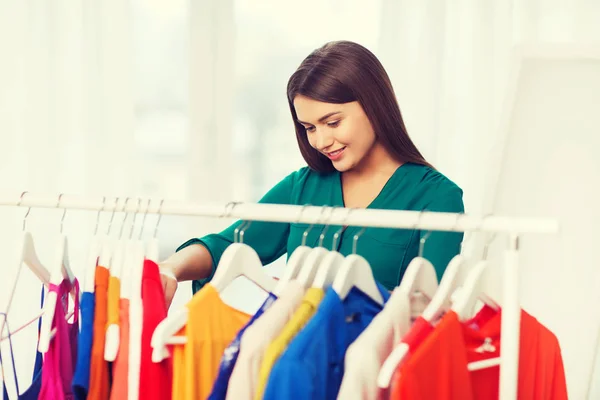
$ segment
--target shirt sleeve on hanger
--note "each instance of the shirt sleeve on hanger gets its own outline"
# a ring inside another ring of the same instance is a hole
[[[281,223],[253,221],[244,231],[244,242],[255,249],[264,265],[268,264],[276,260],[286,252],[286,247],[289,230],[289,223]],[[208,250],[211,255],[213,263],[211,274],[208,278],[193,281],[193,289],[194,293],[204,286],[213,276],[224,250],[234,241],[234,231],[243,221],[237,221],[218,234],[210,234],[203,237],[190,239],[179,247],[177,251],[194,244],[201,244]],[[294,172],[286,177],[266,193],[259,203],[270,204],[291,204],[291,195],[298,172]]]

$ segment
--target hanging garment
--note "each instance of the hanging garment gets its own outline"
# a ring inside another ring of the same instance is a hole
[[[109,273],[108,269],[102,266],[97,266],[95,273],[95,307],[93,333],[93,341],[91,358],[90,363],[90,378],[88,400],[108,400],[110,391],[109,372],[108,362],[104,360],[105,334],[107,319],[107,305],[108,293]]]
[[[393,349],[396,344],[400,342],[402,337],[410,328],[411,306],[410,298],[405,293],[395,290],[383,309],[373,320],[365,330],[349,347],[345,356],[343,377],[338,396],[339,399],[359,398],[365,400],[373,400],[384,398],[384,393],[377,385],[377,378],[382,365]]]
[[[290,343],[305,326],[315,313],[324,296],[324,290],[317,288],[309,288],[306,292],[299,307],[278,336],[271,343],[265,351],[259,372],[259,379],[257,385],[257,389],[254,396],[254,400],[260,400],[262,399],[273,367]]]
[[[119,349],[113,367],[113,379],[110,396],[110,400],[127,400],[128,396],[128,370],[129,348],[129,300],[121,297],[120,302],[120,313],[119,317],[120,331],[120,340]]]
[[[10,331],[8,324],[8,320],[6,320],[5,325],[8,333],[9,346],[12,362],[12,367],[16,389],[18,395],[17,400],[36,400],[39,396],[42,384],[43,354],[37,350],[39,346],[39,335],[41,328],[41,317],[38,321],[38,340],[36,344],[36,355],[34,367],[31,384],[25,391],[21,392],[18,384],[14,353]],[[40,308],[43,309],[44,303],[44,287],[42,287],[41,294],[41,301]],[[3,400],[9,400],[9,397],[5,387],[3,386]],[[1,355],[0,356],[0,366],[3,366]],[[6,318],[8,316],[4,313],[0,313]]]
[[[344,372],[344,361],[346,350],[371,322],[376,315],[383,309],[383,305],[376,302],[356,288],[354,286],[343,301],[331,287],[327,292],[316,313],[306,326],[290,344],[286,351],[273,367],[265,392],[264,399],[336,399]],[[377,285],[385,303],[389,298],[389,293],[381,284]]]
[[[413,355],[397,369],[392,380],[391,399],[428,399],[437,398],[463,400],[475,399],[480,400],[498,399],[499,375],[499,367],[495,366],[472,372],[468,372],[468,363],[491,358],[499,357],[501,344],[500,339],[501,312],[497,312],[489,307],[486,306],[471,320],[464,323],[460,322],[456,313],[452,311],[448,312],[434,330],[415,351]],[[558,400],[567,399],[566,385],[561,353],[558,341],[554,335],[534,318],[521,310],[518,392],[517,397],[521,399],[542,400]]]
[[[107,318],[105,330],[105,337],[106,337],[106,333],[111,325],[119,327],[120,323],[120,317],[119,319],[120,309],[120,302],[121,282],[119,277],[114,276],[110,276],[108,284],[107,301]],[[105,340],[105,347],[106,345],[106,339]]]
[[[221,357],[223,352],[235,337],[239,330],[250,320],[251,316],[235,309],[226,304],[222,301],[218,292],[212,285],[208,284],[202,290],[195,294],[187,305],[188,311],[188,318],[186,326],[179,332],[187,338],[185,345],[175,345],[173,352],[173,386],[172,399],[185,400],[205,399],[209,396],[218,373]]]
[[[269,293],[268,297],[250,320],[238,333],[234,339],[224,351],[219,368],[219,372],[214,384],[209,400],[225,400],[231,375],[238,359],[240,349],[241,339],[249,327],[270,308],[277,298],[274,294]]]
[[[291,280],[286,285],[279,299],[256,321],[245,331],[241,339],[239,355],[229,381],[226,396],[227,400],[252,399],[255,393],[263,354],[271,342],[277,337],[298,307],[304,293],[304,286],[295,280]]]
[[[73,399],[72,384],[74,369],[77,362],[77,348],[79,328],[79,284],[76,278],[72,284],[66,278],[59,286],[49,283],[49,291],[57,294],[57,300],[52,323],[52,328],[55,332],[54,336],[50,342],[48,350],[44,357],[42,377],[42,386],[38,398],[52,400]],[[68,323],[66,319],[68,308],[69,295],[73,291],[74,305],[73,323]]]
[[[394,173],[367,209],[434,211],[464,213],[462,190],[453,182],[438,171],[426,166],[405,162]],[[410,261],[418,255],[421,236],[428,233],[405,229],[367,228],[359,239],[357,252],[372,265],[374,278],[390,290],[398,285]],[[344,207],[344,203],[340,172],[320,173],[305,167],[289,175],[276,185],[261,199],[259,203]],[[245,233],[244,242],[254,248],[265,266],[286,253],[290,255],[302,242],[304,233],[308,228],[307,224],[281,223],[255,221]],[[432,232],[428,237],[423,256],[434,264],[439,280],[450,260],[460,251],[463,233],[450,232]],[[213,266],[217,266],[224,251],[233,242],[234,230],[241,225],[240,220],[220,233],[192,239],[181,245],[178,250],[192,244],[201,244],[208,249],[212,256]],[[324,232],[324,226],[317,224],[307,235],[306,245],[314,248],[317,244],[322,231],[325,235],[325,243],[332,243],[333,236],[339,227],[334,225]],[[344,257],[352,252],[352,238],[363,228],[349,226],[337,241],[337,249]],[[212,278],[212,274],[205,279],[193,282],[193,290],[197,291]]]
[[[78,356],[73,379],[72,388],[76,400],[86,400],[88,394],[90,375],[90,361],[92,349],[93,337],[94,310],[95,298],[94,293],[87,292],[83,292],[80,305],[81,313],[81,330],[79,335],[78,352]]]
[[[171,359],[168,358],[159,363],[152,362],[152,354],[151,339],[155,329],[160,322],[167,317],[167,310],[165,302],[165,297],[158,266],[154,261],[148,260],[144,260],[141,292],[143,308],[142,347],[141,351],[140,374],[139,398],[144,400],[148,399],[167,400],[171,399],[172,383],[172,372]]]

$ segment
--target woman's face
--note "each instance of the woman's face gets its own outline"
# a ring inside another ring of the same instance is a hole
[[[304,126],[310,145],[332,161],[334,168],[341,172],[349,171],[363,162],[369,154],[376,142],[375,134],[370,122],[358,101],[341,104],[320,102],[298,94],[294,100],[294,106],[297,114],[298,122]]]

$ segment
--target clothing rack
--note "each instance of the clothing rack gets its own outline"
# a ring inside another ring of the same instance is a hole
[[[112,212],[134,212],[151,214],[233,218],[249,221],[259,221],[353,226],[462,232],[475,231],[508,234],[508,247],[505,254],[502,316],[501,327],[502,347],[500,367],[500,386],[499,391],[501,400],[516,399],[518,380],[519,341],[520,327],[519,282],[519,263],[518,256],[520,235],[532,233],[557,234],[559,230],[558,221],[551,219],[505,217],[492,215],[482,216],[450,213],[365,209],[353,209],[334,207],[239,203],[232,202],[225,205],[203,205],[190,202],[153,200],[123,197],[119,198],[89,198],[67,195],[37,195],[26,192],[20,195],[12,195],[0,194],[0,205],[5,206],[70,209]]]

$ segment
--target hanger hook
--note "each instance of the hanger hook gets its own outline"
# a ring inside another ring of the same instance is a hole
[[[112,225],[114,218],[116,210],[118,206],[119,197],[116,197],[115,199],[115,203],[107,229],[107,235],[110,235],[110,231],[112,227]]]
[[[131,225],[130,231],[129,240],[132,240],[133,236],[133,233],[135,225],[135,221],[138,214],[140,210],[141,206],[141,198],[136,199],[138,200],[136,210],[134,213]]]
[[[329,215],[323,223],[324,223],[324,227],[319,237],[319,242],[318,247],[322,247],[326,233],[330,226],[329,222],[333,213],[335,209],[335,207],[326,207],[323,209],[329,209],[330,211]]]
[[[354,235],[353,240],[352,250],[352,254],[357,254],[357,243],[360,236],[365,232],[366,228],[367,227],[363,227],[358,233]]]
[[[24,217],[23,222],[23,231],[27,230],[26,229],[26,221],[31,209],[31,207],[28,207],[28,209]],[[29,192],[28,191],[24,191],[21,195],[17,204],[17,206],[21,206],[21,204],[25,194]]]
[[[106,201],[106,197],[104,195],[103,198],[102,207],[98,210],[95,227],[94,232],[94,236],[96,236],[98,231],[99,223],[100,219],[100,215],[101,213],[104,209]]]
[[[146,218],[148,213],[151,202],[151,199],[148,199],[147,206],[143,215],[143,217],[139,235],[138,240],[142,240],[142,236],[145,225]]]
[[[314,224],[310,224],[303,234],[301,244],[301,246],[305,246],[306,244],[306,242],[307,236],[311,229],[313,228]],[[299,224],[301,220],[303,214],[307,207],[312,206],[309,204],[305,204],[300,211],[299,216],[297,222]]]
[[[483,260],[487,260],[488,252],[489,247],[494,240],[498,232],[494,232],[484,245],[483,254]],[[488,213],[483,217],[479,226],[479,230],[481,231],[486,219],[494,214],[492,213]]]
[[[419,245],[419,251],[418,256],[421,257],[423,256],[424,247],[426,242],[430,235],[431,235],[432,231],[430,229],[424,236],[420,238]],[[421,210],[419,214],[418,220],[415,229],[417,228],[421,221],[421,219],[425,210]]]
[[[156,238],[159,225],[162,216],[161,212],[164,201],[164,199],[161,199],[158,210],[158,216],[156,224],[154,231],[153,237]]]
[[[242,220],[240,225],[235,228],[233,238],[235,243],[243,243],[243,238],[245,230],[249,227],[252,221],[244,221]],[[225,213],[227,218],[231,217],[231,216],[236,206],[241,203],[233,201],[234,202],[229,202],[226,206]]]
[[[249,221],[251,220],[245,222],[245,223],[238,227],[239,231],[238,236],[238,242],[241,243],[245,243],[243,242],[244,238],[244,235],[245,231],[249,228],[253,221]]]
[[[456,232],[460,232],[457,230],[460,219],[464,214],[465,213],[457,213],[456,216],[456,220],[454,225],[452,229],[452,231]],[[463,254],[465,240],[465,236],[463,234],[463,238],[461,241],[460,245],[460,249],[459,254]],[[468,232],[469,234],[472,232]]]
[[[126,197],[122,210],[123,213],[124,211],[124,219],[123,219],[119,234],[118,239],[119,237],[119,241],[122,237],[123,231],[128,214],[128,212],[126,211],[128,203],[128,202],[131,198],[130,197]]]
[[[63,225],[67,209],[65,208],[61,218],[60,225],[60,234],[64,233],[63,232]],[[65,193],[60,193],[62,194],[59,194],[57,203],[56,208],[58,209],[60,206],[61,199],[64,194]]]
[[[350,214],[351,214],[354,209],[352,208],[348,208],[348,211],[342,223],[342,225],[339,230],[334,233],[332,241],[332,251],[335,251],[337,246],[337,242],[339,238],[342,233],[346,228],[346,224]]]

